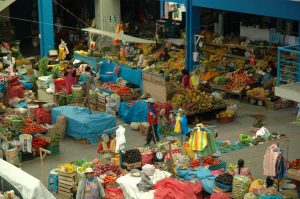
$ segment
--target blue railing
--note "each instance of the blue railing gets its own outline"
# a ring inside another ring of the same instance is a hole
[[[294,46],[279,47],[278,50],[278,57],[277,78],[277,86],[279,86],[282,84],[298,82],[300,82],[300,45],[292,45]]]

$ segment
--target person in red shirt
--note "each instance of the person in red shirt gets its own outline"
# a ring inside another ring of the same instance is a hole
[[[159,140],[158,134],[157,132],[158,116],[158,112],[157,107],[155,104],[155,100],[151,98],[150,98],[145,101],[148,103],[148,121],[149,125],[147,134],[146,145],[149,145],[153,138],[154,143],[158,142]]]

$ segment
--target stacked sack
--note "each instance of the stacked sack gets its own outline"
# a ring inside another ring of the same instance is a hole
[[[249,192],[250,184],[251,186],[251,181],[249,177],[239,175],[235,175],[233,179],[233,191],[232,189],[233,197],[235,199],[243,199],[245,195]]]

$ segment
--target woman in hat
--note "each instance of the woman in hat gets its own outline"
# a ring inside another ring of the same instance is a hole
[[[81,180],[78,186],[76,197],[76,199],[104,199],[105,195],[104,189],[103,188],[101,184],[101,182],[99,178],[94,176],[94,173],[92,168],[87,168],[85,171],[85,178]]]

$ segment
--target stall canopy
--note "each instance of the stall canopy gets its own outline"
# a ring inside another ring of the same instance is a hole
[[[41,181],[37,179],[25,172],[11,164],[1,159],[0,160],[0,175],[3,179],[9,183],[19,191],[22,196],[23,199],[40,199],[44,198],[51,199],[55,199],[55,198],[47,189],[42,183]]]
[[[52,117],[52,121],[55,122],[58,115],[64,115],[67,119],[67,135],[68,135],[77,139],[88,139],[91,144],[96,144],[103,131],[115,127],[117,121],[116,117],[110,114],[101,112],[101,113],[90,112],[87,108],[83,107],[69,106],[63,106],[59,107],[51,109]]]
[[[102,30],[89,27],[90,28],[85,28],[81,30],[91,33],[98,34],[109,37],[114,39],[115,38],[119,40],[120,40],[132,43],[146,43],[144,44],[151,43],[156,43],[156,42],[152,40],[148,40],[135,37],[130,36],[125,34],[118,34],[110,32],[104,31]]]

